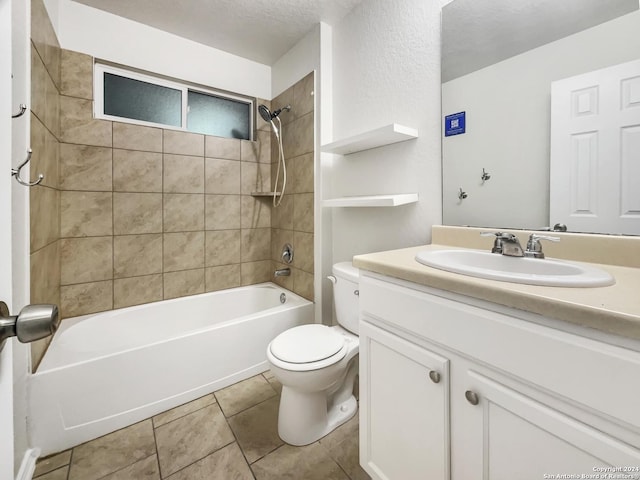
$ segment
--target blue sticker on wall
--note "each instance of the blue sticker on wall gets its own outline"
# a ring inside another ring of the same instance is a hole
[[[445,116],[445,137],[462,134],[464,134],[466,130],[466,113],[465,111]]]

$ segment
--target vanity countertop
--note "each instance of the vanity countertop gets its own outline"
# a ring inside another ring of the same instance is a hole
[[[601,264],[591,264],[611,273],[617,282],[612,286],[587,288],[551,287],[529,285],[483,279],[449,272],[422,265],[415,260],[415,256],[419,251],[457,248],[449,245],[431,245],[415,247],[354,256],[353,262],[356,267],[376,273],[451,292],[542,315],[554,319],[561,320],[613,334],[640,340],[640,268],[633,268]]]

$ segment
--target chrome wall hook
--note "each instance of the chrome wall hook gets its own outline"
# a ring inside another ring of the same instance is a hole
[[[458,195],[459,200],[463,200],[467,198],[468,196],[468,194],[464,191],[463,191],[462,187],[460,187]]]
[[[28,148],[27,153],[27,158],[16,168],[11,168],[11,175],[15,177],[18,182],[22,185],[30,187],[40,184],[44,178],[44,174],[39,174],[38,178],[35,182],[31,182],[23,180],[20,176],[20,171],[31,159],[32,154],[32,150]]]
[[[12,118],[16,118],[20,117],[26,112],[27,108],[26,104],[20,104],[19,107],[20,111],[16,114],[12,115]]]
[[[486,169],[483,168],[482,171],[481,179],[483,183],[491,178],[491,174],[490,174],[484,170]]]

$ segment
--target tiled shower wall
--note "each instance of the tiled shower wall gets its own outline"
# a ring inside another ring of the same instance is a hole
[[[271,211],[268,203],[250,196],[250,192],[270,190],[270,136],[262,132],[256,142],[238,140],[94,119],[92,115],[92,57],[63,50],[62,69],[75,72],[76,88],[61,97],[60,187],[61,191],[61,311],[68,317],[266,281],[271,279],[270,244]]]
[[[313,301],[313,72],[274,100],[274,108],[290,102],[293,111],[281,115],[284,126],[284,149],[288,167],[287,191],[281,206],[272,212],[271,198],[253,198],[250,192],[271,190],[278,150],[270,125],[257,118],[257,141],[244,141],[93,119],[93,58],[59,48],[42,0],[33,0],[33,34],[46,32],[46,41],[33,39],[35,45],[32,72],[32,145],[35,151],[32,172],[41,171],[46,174],[45,186],[32,189],[31,219],[32,255],[32,300],[58,304],[63,318],[155,301],[273,280],[274,269],[286,266],[279,264],[281,243],[293,243],[296,252],[290,277],[280,277],[277,282]],[[35,366],[46,348],[46,343],[31,350]],[[46,153],[39,164],[36,150]],[[46,45],[39,54],[38,43]]]
[[[291,267],[291,277],[276,277],[275,282],[311,300],[314,299],[314,103],[314,73],[312,72],[272,100],[271,104],[274,110],[288,105],[292,107],[290,112],[282,112],[280,117],[283,127],[283,147],[287,168],[287,180],[286,193],[280,206],[272,212],[272,251],[273,269]],[[272,168],[271,175],[275,182],[278,157],[278,148],[276,138],[272,134],[271,145]],[[294,258],[291,265],[284,264],[281,257],[282,247],[285,243],[290,243],[294,249]]]
[[[30,165],[31,178],[35,179],[39,173],[44,174],[44,180],[40,185],[30,188],[30,302],[60,304],[60,217],[59,213],[60,197],[58,179],[59,125],[59,92],[65,88],[67,78],[61,75],[61,51],[55,34],[42,0],[32,0],[31,69],[30,142],[33,153]],[[51,339],[47,338],[31,344],[32,363],[34,370]]]

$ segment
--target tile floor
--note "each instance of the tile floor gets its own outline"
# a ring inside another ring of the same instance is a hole
[[[61,453],[39,460],[33,477],[38,480],[269,480],[363,480],[371,478],[358,465],[358,415],[321,440],[309,446],[295,447],[284,444],[277,434],[277,415],[281,386],[268,371],[143,421]]]

